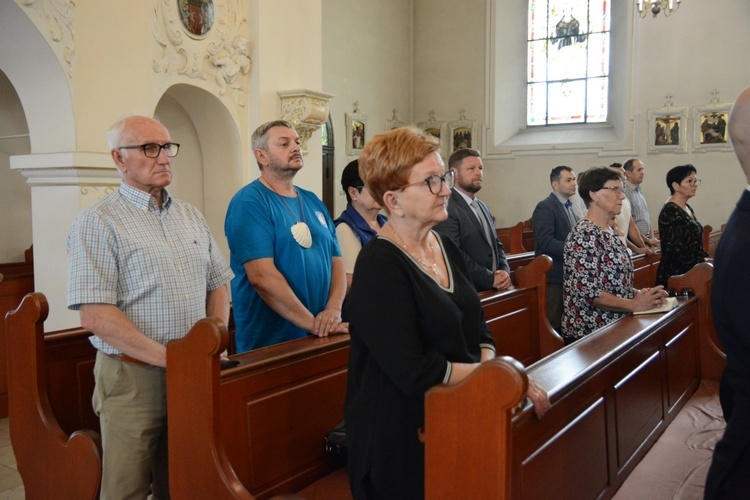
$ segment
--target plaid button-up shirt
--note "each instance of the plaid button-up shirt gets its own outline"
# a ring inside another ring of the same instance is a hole
[[[206,316],[206,293],[226,284],[233,276],[227,261],[218,248],[201,213],[192,205],[169,197],[165,189],[162,210],[150,194],[123,183],[120,188],[80,214],[74,223],[68,238],[68,308],[78,310],[81,304],[114,304],[148,337],[162,344],[185,335],[196,322]],[[105,353],[116,354],[117,350],[97,337],[92,337],[93,346]]]
[[[632,211],[632,216],[639,231],[644,235],[650,236],[651,232],[651,222],[647,204],[639,186],[636,186],[626,181],[624,183],[624,191],[626,196],[630,202]]]

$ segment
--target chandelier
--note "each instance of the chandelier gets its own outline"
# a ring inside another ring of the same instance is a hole
[[[678,10],[682,0],[636,0],[638,11],[641,18],[645,18],[649,11],[652,13],[654,18],[663,10],[665,16],[669,16],[674,11]]]

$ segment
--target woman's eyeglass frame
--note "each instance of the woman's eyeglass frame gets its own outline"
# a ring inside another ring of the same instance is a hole
[[[433,195],[438,195],[442,189],[443,182],[451,190],[455,184],[455,170],[450,169],[441,176],[435,175],[430,176],[422,181],[420,181],[402,186],[395,190],[402,191],[409,187],[423,184],[427,184],[430,191]]]
[[[601,189],[612,191],[615,195],[619,197],[620,195],[625,196],[624,189],[622,186],[603,186]]]

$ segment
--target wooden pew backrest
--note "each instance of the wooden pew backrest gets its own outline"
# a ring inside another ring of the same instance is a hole
[[[345,335],[322,338],[309,337],[241,354],[231,358],[240,362],[240,366],[219,372],[219,355],[228,343],[226,329],[215,319],[200,320],[186,337],[170,343],[167,348],[167,370],[170,453],[170,482],[173,496],[196,498],[267,498],[274,495],[294,493],[343,465],[324,451],[324,437],[343,417],[349,337]]]
[[[511,419],[510,411],[488,411],[486,406],[494,404],[507,409],[507,392],[500,392],[499,402],[486,401],[497,392],[496,381],[473,384],[472,379],[486,376],[501,379],[494,367],[482,365],[462,383],[451,387],[440,386],[429,391],[428,398],[447,399],[436,406],[441,411],[433,412],[426,405],[425,448],[431,464],[438,468],[426,471],[427,491],[438,493],[427,498],[445,498],[441,491],[480,491],[487,498],[569,498],[581,499],[610,498],[696,389],[704,371],[701,338],[708,334],[700,313],[712,267],[696,267],[684,277],[684,284],[697,291],[694,298],[679,298],[679,308],[666,314],[626,317],[575,343],[550,355],[527,369],[528,375],[548,391],[552,406],[543,419],[537,420],[529,403]],[[458,467],[441,458],[447,451],[460,449],[462,442],[472,443],[472,451],[461,455],[461,470],[484,472],[480,474],[468,472],[465,478],[447,467]],[[524,391],[524,377],[509,368],[502,383],[514,385],[517,391]],[[498,477],[509,477],[509,483],[500,483]],[[510,436],[504,433],[509,421],[511,430]],[[462,412],[459,417],[446,408]]]
[[[35,293],[26,296],[18,308],[6,316],[9,383],[10,436],[17,462],[18,470],[23,480],[27,498],[97,498],[101,474],[101,459],[98,434],[92,431],[78,430],[69,437],[58,424],[48,398],[43,325],[48,313],[48,304],[43,294]]]
[[[482,292],[479,294],[486,321],[492,333],[498,355],[510,356],[527,365],[539,360],[546,355],[563,347],[563,341],[551,327],[546,316],[546,275],[552,265],[550,257],[539,256],[525,266],[517,268],[513,273],[515,288],[507,291]]]
[[[0,274],[2,278],[0,282],[0,319],[5,319],[4,315],[18,306],[25,295],[34,291],[34,283],[33,262],[19,262],[0,264]],[[8,417],[8,387],[5,344],[6,333],[4,320],[0,324],[0,418]]]

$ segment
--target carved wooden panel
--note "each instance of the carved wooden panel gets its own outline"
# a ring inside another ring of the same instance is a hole
[[[314,353],[300,352],[297,358],[284,356],[268,359],[266,364],[256,364],[252,371],[222,378],[220,390],[221,407],[220,422],[222,438],[228,458],[238,478],[253,495],[265,497],[284,492],[297,491],[340,465],[324,449],[324,436],[343,419],[348,351],[347,344],[345,348]],[[247,353],[248,359],[283,349],[284,344]]]
[[[666,344],[665,355],[667,378],[667,400],[668,410],[671,412],[680,400],[689,396],[695,388],[695,382],[699,377],[699,357],[697,356],[696,337],[691,328],[695,328],[695,324],[691,323]]]
[[[607,428],[605,420],[605,404],[603,398],[599,398],[570,422],[564,429],[542,445],[529,457],[521,462],[520,491],[520,498],[534,499],[553,498],[557,500],[568,499],[596,498],[608,487],[607,444]],[[585,468],[585,474],[580,473]]]
[[[618,469],[624,467],[639,448],[656,429],[663,420],[662,391],[662,383],[660,357],[658,351],[652,354],[647,359],[624,378],[614,385],[614,403],[616,423],[617,460]]]
[[[513,296],[501,298],[483,304],[486,319],[496,345],[497,354],[511,356],[525,365],[530,364],[539,359],[538,330],[538,318],[536,289],[529,290],[527,289]]]

